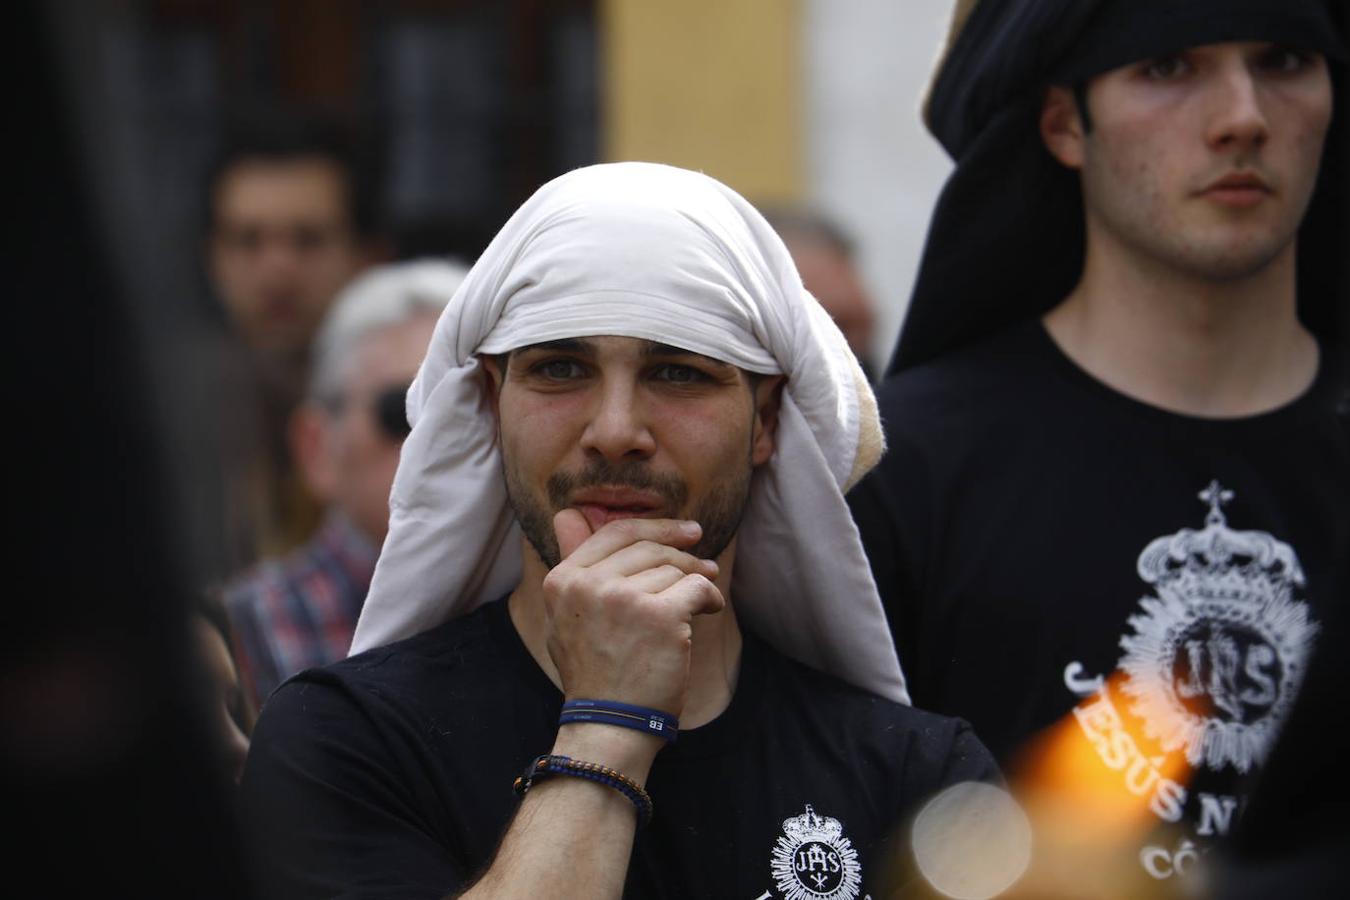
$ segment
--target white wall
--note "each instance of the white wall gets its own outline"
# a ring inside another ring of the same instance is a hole
[[[952,165],[918,118],[921,100],[945,37],[953,0],[803,0],[802,10],[808,199],[849,231],[857,239],[862,276],[877,302],[878,326],[871,358],[879,373],[889,358],[913,281],[927,223],[938,192]]]

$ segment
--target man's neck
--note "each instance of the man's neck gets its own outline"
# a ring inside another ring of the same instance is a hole
[[[729,705],[735,690],[741,661],[742,637],[733,609],[730,588],[735,552],[734,540],[717,559],[720,573],[715,582],[727,603],[720,613],[695,616],[691,623],[692,643],[689,690],[684,708],[679,717],[681,731],[696,728],[717,718]],[[562,688],[558,671],[547,649],[547,624],[541,584],[548,570],[528,542],[522,540],[524,563],[523,579],[508,600],[511,621],[534,660],[555,685]]]
[[[1295,305],[1294,250],[1292,245],[1272,263],[1248,277],[1221,281],[1199,278],[1158,266],[1141,265],[1123,255],[1089,252],[1082,279],[1071,295],[1043,318],[1047,331],[1069,358],[1088,373],[1114,389],[1150,405],[1176,413],[1209,418],[1230,418],[1254,415],[1280,407],[1303,393],[1314,380],[1318,364],[1318,344],[1297,319]]]

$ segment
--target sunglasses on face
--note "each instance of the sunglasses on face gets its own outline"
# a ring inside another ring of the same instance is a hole
[[[375,421],[380,430],[389,440],[397,442],[404,440],[411,430],[406,413],[406,399],[409,385],[402,384],[385,387],[374,394],[370,406]],[[323,402],[329,412],[335,415],[340,414],[346,406],[347,400],[341,397],[331,397]]]
[[[376,421],[387,437],[395,441],[403,441],[412,430],[406,412],[406,401],[409,385],[398,385],[383,389],[375,396],[374,407]]]

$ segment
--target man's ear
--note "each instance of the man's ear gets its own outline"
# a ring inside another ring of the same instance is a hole
[[[1083,163],[1083,145],[1085,132],[1075,96],[1069,88],[1056,85],[1046,88],[1038,124],[1042,141],[1052,156],[1066,167],[1075,170],[1080,169]]]
[[[307,489],[322,504],[326,505],[335,498],[338,480],[338,473],[334,458],[335,452],[333,426],[329,414],[313,402],[304,402],[292,414],[288,424],[288,436],[292,457]]]
[[[509,358],[507,354],[492,355],[480,353],[479,358],[483,387],[494,416],[499,420],[499,399],[501,390],[505,377],[505,371]]]
[[[776,436],[782,392],[785,382],[785,376],[760,376],[754,387],[755,413],[752,438],[752,463],[756,466],[761,465],[771,458],[776,446]]]

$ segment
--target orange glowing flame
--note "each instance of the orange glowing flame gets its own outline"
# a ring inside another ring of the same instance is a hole
[[[1008,897],[1129,897],[1150,895],[1156,886],[1140,885],[1137,855],[1148,834],[1173,816],[1180,817],[1190,773],[1182,752],[1160,753],[1135,717],[1122,714],[1118,707],[1119,686],[1125,675],[1118,672],[1107,679],[1104,689],[1084,698],[1070,714],[1025,745],[1010,773],[1010,786],[1032,822],[1035,844],[1032,868]]]
[[[1025,805],[1049,814],[1053,823],[1080,835],[1083,840],[1118,841],[1136,837],[1156,825],[1190,775],[1182,753],[1147,754],[1153,742],[1144,735],[1138,719],[1120,715],[1111,699],[1124,674],[1115,672],[1107,681],[1107,689],[1082,701],[1070,714],[1027,744],[1020,756],[1012,777],[1013,786]]]

